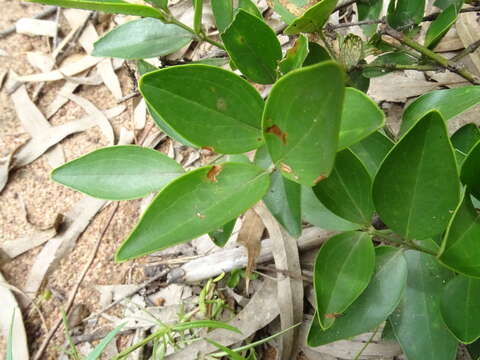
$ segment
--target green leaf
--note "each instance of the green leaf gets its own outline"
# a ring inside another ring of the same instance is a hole
[[[441,311],[442,317],[447,326],[457,339],[464,343],[472,343],[480,337],[480,304],[478,300],[480,297],[480,279],[476,279],[459,275],[449,281],[443,291],[441,299]]]
[[[274,32],[264,21],[253,15],[241,9],[236,14],[234,20],[221,36],[224,43],[225,48],[237,67],[245,76],[254,82],[261,84],[270,84],[275,82],[277,77],[277,64],[282,56],[281,46]]]
[[[213,13],[215,20],[216,26],[220,33],[222,33],[226,30],[233,20],[233,0],[211,0],[211,5]]]
[[[463,163],[461,170],[461,179],[463,183],[469,187],[469,189],[475,197],[480,198],[480,179],[478,175],[480,170],[480,141],[478,141],[473,147],[468,154],[466,158]]]
[[[309,33],[316,32],[322,29],[322,28],[327,21],[337,4],[338,0],[320,0],[318,3],[308,9],[303,15],[296,19],[284,30],[284,34],[289,35],[294,35],[300,33]]]
[[[440,41],[448,31],[455,23],[461,6],[457,7],[457,5],[453,4],[445,9],[430,25],[426,33],[425,38],[424,46],[430,48],[434,48]]]
[[[297,183],[291,181],[282,176],[278,171],[274,171],[270,176],[271,185],[269,190],[263,199],[264,203],[275,218],[287,231],[292,237],[297,237],[301,235],[302,228],[301,199],[301,186]],[[265,145],[255,153],[255,163],[266,170],[272,163]]]
[[[360,295],[368,285],[375,267],[375,252],[371,238],[368,234],[359,232],[346,232],[330,238],[320,249],[315,260],[313,279],[317,305],[316,312],[319,323],[323,329],[327,329],[333,325],[336,317],[341,315]]]
[[[480,131],[477,126],[477,125],[472,123],[468,123],[457,130],[451,137],[451,140],[453,147],[461,151],[466,154],[468,154],[476,143],[480,140]]]
[[[408,27],[419,24],[422,20],[424,14],[425,4],[425,0],[391,0],[388,8],[387,21],[389,25],[397,29],[399,28]]]
[[[263,18],[262,14],[258,8],[252,1],[253,0],[238,0],[238,9],[242,9],[247,12],[254,16],[255,16],[263,20]]]
[[[125,59],[140,59],[168,55],[180,49],[192,41],[193,35],[185,30],[176,25],[163,23],[159,20],[150,18],[146,18],[128,22],[113,29],[97,41],[94,45],[93,56],[108,57],[113,57]]]
[[[459,273],[469,276],[480,278],[480,249],[478,245],[480,236],[480,216],[473,204],[469,192],[465,191],[461,202],[455,211],[444,238],[442,244],[441,250],[438,256],[439,260],[445,265]]]
[[[478,340],[471,344],[468,344],[466,347],[470,356],[472,360],[479,360],[480,358],[480,340]]]
[[[172,331],[183,331],[191,329],[205,328],[212,329],[224,329],[239,334],[243,334],[238,328],[231,325],[227,323],[221,321],[209,320],[194,320],[186,322],[177,324],[172,327]]]
[[[388,137],[379,131],[377,131],[361,141],[351,146],[350,149],[355,155],[357,155],[365,166],[371,177],[374,178],[382,162],[394,144]]]
[[[100,11],[108,13],[131,15],[154,18],[165,19],[162,13],[154,8],[149,6],[135,4],[119,0],[27,0],[27,1],[49,5],[53,5],[62,7],[71,8]]]
[[[137,63],[137,69],[140,75],[143,75],[149,72],[153,72],[154,71],[159,70],[159,68],[155,66],[144,60],[138,60]]]
[[[369,0],[365,1],[357,1],[358,17],[359,21],[371,20],[375,20],[379,19],[382,10],[383,4],[383,0]],[[377,24],[373,24],[371,25],[365,25],[361,26],[365,34],[369,37],[376,33]]]
[[[403,134],[409,129],[427,113],[434,109],[438,111],[446,121],[464,112],[480,102],[480,86],[468,86],[459,88],[434,91],[421,96],[409,105],[404,112],[400,132],[400,134]]]
[[[160,189],[173,180],[184,173],[183,168],[176,162],[164,154],[152,149],[130,145],[101,148],[67,163],[55,169],[51,176],[54,181],[91,196],[98,198],[112,200],[124,200],[140,198]]]
[[[190,172],[172,182],[157,195],[148,208],[133,231],[116,252],[116,261],[123,261],[137,257],[181,243],[217,229],[236,217],[252,206],[264,196],[269,186],[269,175],[261,169],[252,165],[236,163],[226,163],[219,165],[213,165],[200,168]]]
[[[464,0],[436,0],[433,5],[444,10],[450,6],[450,5],[454,4],[458,7],[456,8],[461,8],[461,7],[464,2]]]
[[[202,29],[202,24],[203,4],[203,0],[194,0],[194,25],[193,27],[196,34],[199,34]]]
[[[410,65],[417,64],[418,60],[406,52],[402,51],[395,51],[380,55],[365,68],[363,70],[362,75],[368,78],[372,78],[382,76],[394,71],[387,68],[388,65]]]
[[[340,44],[340,49],[339,60],[345,67],[349,71],[355,68],[364,57],[364,44],[362,38],[354,34],[351,33],[344,37]]]
[[[102,353],[106,347],[114,338],[120,331],[125,324],[126,323],[123,323],[118,326],[108,333],[94,349],[90,352],[85,360],[95,360],[99,359]]]
[[[6,360],[14,360],[13,353],[13,335],[14,337],[13,331],[15,315],[15,311],[16,309],[14,306],[12,316],[8,332],[7,342],[6,355]]]
[[[318,44],[313,42],[309,42],[308,45],[308,54],[303,64],[303,66],[307,66],[316,64],[322,62],[326,61],[331,60],[331,58],[328,52],[325,48]]]
[[[234,360],[245,360],[247,359],[241,356],[237,353],[225,346],[213,340],[208,338],[204,338],[205,341],[216,347],[226,353],[229,357],[229,359]]]
[[[374,181],[373,190],[373,198],[377,212],[386,225],[404,238],[421,240],[430,238],[444,231],[459,199],[459,188],[458,173],[455,156],[449,140],[445,123],[438,112],[432,111],[426,115],[408,132],[399,141],[390,152],[381,165]]]
[[[310,5],[310,0],[272,0],[273,10],[278,13],[286,24],[290,24],[293,23],[299,14],[303,14],[307,10]]]
[[[155,7],[159,8],[163,10],[168,11],[168,0],[144,0],[149,3]]]
[[[346,88],[345,97],[343,107],[341,125],[340,129],[338,149],[342,150],[358,142],[373,133],[384,125],[385,117],[383,111],[365,93],[353,88]]]
[[[301,206],[303,219],[311,224],[326,230],[341,231],[357,230],[363,227],[359,224],[355,224],[336,215],[325,207],[316,196],[311,187],[302,186],[301,193]]]
[[[329,175],[333,167],[338,144],[338,138],[344,94],[344,76],[340,67],[332,62],[324,62],[319,64],[292,71],[275,83],[268,98],[263,116],[264,137],[271,157],[277,167],[281,170],[283,175],[289,179],[304,185],[312,186],[321,179]]]
[[[371,190],[372,182],[371,177],[359,158],[350,150],[347,149],[338,153],[336,159],[334,168],[330,176],[318,183],[313,189],[315,194],[324,205],[330,210],[337,215],[352,222],[365,225],[369,225],[374,211],[374,208],[371,196]]]
[[[196,64],[175,66],[146,74],[140,79],[140,90],[151,110],[159,116],[180,135],[199,147],[205,147],[220,153],[242,153],[259,147],[263,142],[261,128],[261,115],[263,108],[263,100],[257,91],[246,81],[229,71],[216,67],[205,65]]]
[[[230,238],[231,236],[237,220],[236,218],[224,224],[220,229],[209,233],[209,235],[212,240],[215,244],[216,246],[220,247],[224,247]]]
[[[440,310],[440,298],[446,283],[452,277],[452,273],[439,265],[435,258],[427,254],[415,251],[406,251],[405,256],[408,268],[407,286],[402,300],[399,306],[389,318],[398,341],[408,359],[437,360],[454,360],[457,349],[457,341],[449,331],[442,320]]]
[[[363,76],[363,70],[358,68],[352,68],[347,74],[347,81],[346,85],[359,90],[365,93],[367,93],[368,90],[370,85],[370,79],[368,78]],[[360,59],[359,64],[366,64],[365,60],[361,60]]]
[[[284,58],[279,64],[280,71],[284,74],[296,69],[300,68],[306,59],[308,55],[309,51],[309,46],[308,39],[304,35],[300,35],[296,40],[293,46],[289,49],[287,51]]]
[[[353,304],[349,307],[343,316],[337,318],[332,326],[323,332],[316,318],[312,323],[307,340],[309,346],[319,346],[343,339],[346,339],[372,330],[385,321],[390,314],[394,311],[398,304],[406,284],[407,276],[407,266],[401,249],[383,246],[376,248],[376,259],[375,272],[369,284],[365,290]]]

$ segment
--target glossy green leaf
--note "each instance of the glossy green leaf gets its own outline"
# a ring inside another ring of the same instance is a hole
[[[196,34],[200,33],[202,26],[203,3],[203,0],[194,0],[194,23],[193,27]]]
[[[375,20],[379,18],[383,7],[383,0],[369,0],[365,1],[361,1],[357,2],[358,16],[359,21],[371,20]],[[365,34],[369,37],[373,35],[376,31],[378,24],[373,24],[371,25],[363,25],[362,28]]]
[[[459,199],[459,189],[458,172],[454,152],[448,137],[446,126],[444,121],[438,112],[432,111],[423,117],[410,131],[405,134],[389,153],[380,167],[375,179],[373,187],[373,198],[377,212],[386,225],[404,238],[422,240],[435,236],[444,231]]]
[[[365,166],[371,177],[374,178],[382,162],[394,144],[388,137],[379,131],[377,131],[361,141],[351,146],[350,149],[355,155],[357,155]]]
[[[144,0],[149,3],[155,7],[156,7],[163,10],[168,11],[168,0]]]
[[[224,224],[220,229],[211,232],[210,231],[209,236],[215,244],[216,246],[220,247],[224,247],[230,238],[231,236],[237,220],[236,218]]]
[[[401,298],[407,279],[407,266],[401,249],[390,247],[381,246],[376,248],[376,257],[375,272],[369,284],[363,293],[359,297],[347,310],[343,315],[337,318],[332,326],[323,332],[317,320],[313,320],[308,336],[307,341],[309,346],[319,346],[333,342],[338,340],[345,339],[373,330],[379,325],[386,320],[389,315],[395,310]]]
[[[143,215],[136,227],[116,252],[116,261],[124,261],[191,240],[203,234],[216,230],[242,213],[261,199],[267,191],[269,186],[269,175],[261,169],[253,165],[234,163],[223,164],[203,167],[190,172],[172,182],[157,195]]]
[[[192,41],[193,35],[185,30],[173,24],[164,24],[160,20],[149,18],[145,18],[128,22],[113,29],[97,41],[94,45],[93,56],[122,58],[123,59],[140,59],[168,55],[180,49]]]
[[[337,4],[338,0],[320,0],[319,2],[311,7],[301,16],[293,21],[283,32],[287,35],[294,35],[300,33],[309,33],[316,32],[324,26]]]
[[[152,149],[130,145],[101,148],[54,169],[51,176],[54,181],[94,197],[111,200],[123,200],[140,198],[160,189],[173,180],[184,173],[183,168],[176,162],[164,154]]]
[[[363,75],[363,69],[353,67],[347,74],[347,81],[346,85],[353,88],[357,89],[364,93],[367,93],[370,85],[370,79],[364,76]],[[358,64],[366,64],[365,60],[361,60]]]
[[[337,154],[334,168],[330,176],[318,183],[313,189],[316,195],[323,204],[330,210],[337,215],[352,222],[369,226],[374,210],[371,193],[372,180],[367,170],[359,158],[350,149],[345,149]]]
[[[362,73],[366,78],[372,78],[382,76],[394,71],[387,68],[388,65],[412,65],[417,63],[418,59],[410,55],[406,52],[402,51],[395,51],[380,55],[365,68],[364,68]]]
[[[407,358],[413,360],[417,359],[428,360],[454,360],[457,349],[457,342],[453,335],[449,332],[441,317],[440,308],[440,298],[447,282],[453,275],[450,271],[440,266],[436,260],[430,255],[416,251],[406,251],[405,256],[408,268],[407,286],[400,305],[389,318],[398,341]]]
[[[371,238],[368,234],[360,232],[346,232],[330,238],[320,249],[315,260],[313,279],[317,305],[316,312],[319,323],[324,330],[333,325],[336,317],[341,316],[345,311],[360,295],[367,287],[375,267],[375,252]]]
[[[151,110],[155,113],[183,137],[199,147],[207,147],[219,153],[242,153],[259,147],[263,142],[261,130],[261,115],[263,107],[263,101],[258,92],[246,81],[229,71],[206,65],[188,65],[174,66],[144,75],[140,81],[140,90]]]
[[[451,137],[451,140],[453,147],[461,151],[466,154],[468,154],[476,143],[480,140],[480,131],[476,124],[468,123],[457,130]]]
[[[270,177],[271,186],[269,190],[263,199],[266,206],[279,223],[294,237],[300,236],[302,229],[301,198],[301,186],[297,183],[291,181],[282,176],[278,171],[274,171]],[[272,162],[268,153],[266,146],[262,146],[255,154],[255,164],[260,167],[267,169],[271,166]]]
[[[461,179],[463,183],[469,187],[469,189],[475,197],[480,198],[480,176],[479,178],[480,170],[480,141],[478,141],[473,147],[468,154],[466,158],[463,163],[461,170]]]
[[[439,256],[439,260],[444,264],[459,273],[469,276],[480,278],[480,249],[479,245],[480,237],[480,215],[474,206],[470,197],[470,193],[466,190],[461,202],[455,211],[444,238]]]
[[[253,0],[238,0],[238,9],[242,9],[247,12],[263,20],[262,14],[261,13],[257,6],[251,1]]]
[[[402,135],[409,129],[427,113],[433,110],[439,111],[445,121],[449,120],[469,109],[480,102],[480,86],[467,86],[453,89],[438,90],[422,95],[409,105],[404,112],[400,132]]]
[[[460,7],[458,7],[454,4],[445,9],[430,25],[426,33],[424,45],[430,48],[434,48],[440,41],[448,31],[452,27],[456,21]]]
[[[159,70],[159,68],[155,66],[144,60],[138,60],[137,63],[137,69],[140,75],[141,76],[149,72]]]
[[[357,230],[363,226],[359,224],[355,224],[336,215],[326,208],[317,198],[311,187],[302,186],[301,193],[301,209],[304,220],[311,224],[326,230],[341,231]]]
[[[154,8],[149,6],[141,5],[119,0],[27,0],[27,1],[39,3],[48,5],[52,5],[69,8],[75,8],[80,9],[100,11],[108,13],[131,15],[163,19],[164,15]]]
[[[174,331],[178,331],[179,332],[191,329],[198,329],[202,328],[213,329],[223,329],[239,334],[243,334],[238,328],[227,323],[222,321],[210,320],[193,320],[190,321],[179,323],[170,328]]]
[[[236,14],[234,20],[221,36],[227,51],[233,61],[240,71],[248,78],[254,82],[262,84],[270,84],[275,82],[277,77],[277,64],[280,60],[282,56],[280,44],[274,32],[264,21],[253,15],[241,9]]]
[[[211,0],[211,4],[212,10],[215,20],[216,26],[220,33],[222,33],[226,30],[233,20],[233,0]]]
[[[391,0],[388,8],[387,21],[389,25],[397,29],[399,28],[408,27],[418,24],[421,22],[424,15],[425,5],[425,0]]]
[[[318,44],[313,42],[309,42],[308,45],[308,54],[304,61],[303,66],[307,66],[316,64],[322,62],[326,61],[331,60],[331,58],[328,52],[325,48]]]
[[[385,117],[383,111],[365,93],[353,88],[346,88],[342,114],[341,126],[340,128],[338,149],[342,150],[358,142],[371,134],[384,125]]]
[[[308,39],[304,35],[300,35],[296,40],[293,46],[289,49],[287,51],[284,58],[279,64],[280,71],[284,74],[301,67],[308,55],[309,51],[309,46]]]
[[[441,299],[441,311],[442,317],[449,330],[453,333],[455,337],[464,343],[472,343],[480,337],[480,279],[459,275],[449,281],[443,291]]]
[[[116,327],[106,335],[94,349],[88,355],[85,360],[96,360],[100,358],[103,352],[107,346],[115,337],[121,330],[125,325],[125,323],[124,323],[122,324],[121,324]]]
[[[273,87],[267,101],[263,116],[264,137],[272,159],[285,177],[301,184],[312,186],[322,178],[329,175],[333,166],[336,154],[344,94],[344,77],[341,68],[333,62],[324,62],[319,64],[292,71],[280,79]]]
[[[434,2],[434,6],[440,8],[444,10],[453,4],[460,8],[464,2],[464,0],[437,0]]]

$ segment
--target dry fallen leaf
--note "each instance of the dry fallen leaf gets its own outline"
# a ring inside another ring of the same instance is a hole
[[[147,112],[145,100],[142,98],[138,103],[134,110],[133,115],[134,130],[141,130],[145,128],[146,122]]]
[[[7,339],[10,327],[12,325],[12,343],[14,359],[17,360],[29,360],[28,344],[20,307],[19,307],[15,298],[2,274],[0,272],[0,297],[1,301],[0,312],[0,326],[2,330],[3,339]]]
[[[460,14],[456,23],[456,28],[460,39],[464,46],[467,47],[479,39],[478,35],[480,30],[480,26],[477,21],[477,13],[468,13]],[[476,74],[480,73],[480,49],[477,50],[469,55],[469,56],[476,68]]]
[[[16,23],[16,33],[34,36],[42,36],[55,37],[57,30],[57,25],[55,21],[37,19],[27,18],[20,18]]]
[[[297,242],[280,225],[266,207],[262,201],[253,208],[259,215],[263,221],[268,231],[270,237],[273,241],[272,248],[275,265],[278,270],[287,271],[289,276],[278,273],[277,278],[277,284],[278,290],[277,299],[280,311],[281,328],[285,329],[303,321],[303,303],[304,293],[301,269]],[[282,338],[282,352],[281,359],[288,360],[295,358],[296,340],[296,335],[298,331],[296,329],[285,334]]]
[[[122,90],[120,85],[120,81],[115,73],[114,68],[110,59],[105,59],[97,65],[98,71],[104,83],[109,90],[117,101],[123,97]]]
[[[44,243],[56,235],[57,231],[53,226],[52,228],[44,230],[38,230],[33,233],[29,235],[23,236],[17,239],[13,240],[5,241],[0,244],[0,251],[4,252],[11,260],[27,251]]]
[[[259,215],[254,210],[250,209],[244,215],[242,226],[238,235],[237,242],[242,245],[247,249],[248,259],[246,270],[246,281],[247,295],[248,291],[249,279],[255,265],[256,259],[260,253],[261,247],[260,243],[265,227]]]

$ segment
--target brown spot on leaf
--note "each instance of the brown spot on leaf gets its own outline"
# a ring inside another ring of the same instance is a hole
[[[196,216],[200,218],[200,219],[204,219],[205,217],[205,216],[198,212],[197,211]]]
[[[332,313],[330,314],[325,314],[325,318],[330,319],[335,319],[344,315],[340,313]]]
[[[325,175],[319,175],[318,177],[314,179],[314,183],[315,185],[321,181],[327,178]]]
[[[217,178],[216,177],[222,170],[222,166],[218,165],[213,165],[211,169],[208,171],[207,176],[208,180],[209,180],[212,182],[218,182]]]
[[[270,133],[275,135],[276,136],[281,140],[284,145],[287,145],[287,133],[283,132],[277,125],[273,125],[266,129],[266,133]]]
[[[291,167],[284,163],[280,163],[280,167],[281,171],[285,172],[290,174],[291,173],[293,172],[291,168]]]
[[[227,109],[227,104],[224,98],[218,98],[216,102],[216,104],[217,110],[222,111],[226,111]]]
[[[205,146],[201,148],[204,150],[208,150],[206,151],[214,152],[214,148],[210,146]]]

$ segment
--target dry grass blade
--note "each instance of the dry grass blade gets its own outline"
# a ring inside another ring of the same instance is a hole
[[[88,100],[80,96],[72,94],[65,95],[70,100],[76,103],[84,109],[94,120],[106,138],[109,145],[114,145],[115,141],[115,136],[113,128],[108,119],[102,111],[98,109],[95,105]]]
[[[20,309],[14,296],[9,287],[0,285],[0,297],[2,306],[0,306],[0,326],[2,329],[4,339],[7,339],[10,326],[13,320],[13,327],[12,336],[14,356],[16,360],[29,360],[28,344],[24,325]],[[0,272],[0,283],[8,284],[7,283],[2,274]]]
[[[298,247],[297,243],[281,226],[275,219],[263,203],[259,203],[254,209],[259,214],[263,221],[273,242],[272,249],[276,268],[280,271],[287,271],[290,276],[286,276],[280,273],[276,276],[278,280],[277,284],[278,290],[277,299],[280,310],[280,317],[282,329],[288,328],[302,321],[303,319],[303,284],[300,264]],[[282,338],[282,352],[281,359],[288,360],[295,357],[294,352],[296,348],[296,334],[298,331],[296,329],[285,334]]]
[[[53,227],[45,230],[38,230],[33,233],[29,235],[23,236],[17,239],[13,240],[5,241],[0,244],[0,251],[7,255],[11,259],[12,259],[44,243],[53,237],[57,234],[57,230]]]
[[[255,265],[256,259],[260,253],[261,248],[260,241],[265,227],[260,216],[258,216],[256,212],[251,209],[245,213],[242,225],[238,235],[237,242],[242,245],[247,249],[248,259],[246,270],[246,288],[247,294],[249,287],[249,279]]]
[[[34,36],[42,36],[55,37],[57,30],[57,26],[55,21],[35,19],[29,18],[20,18],[16,23],[16,33]]]
[[[120,83],[116,74],[115,73],[112,63],[110,59],[105,59],[97,65],[98,71],[105,85],[110,91],[116,100],[120,100],[123,96],[121,88]]]
[[[216,329],[208,333],[208,338],[213,340],[225,346],[229,346],[244,340],[251,336],[257,331],[272,322],[278,315],[280,311],[277,302],[277,287],[274,281],[269,280],[265,280],[260,289],[258,289],[252,298],[241,312],[236,315],[228,324],[240,330],[241,334],[236,333],[223,329]],[[193,360],[197,359],[197,354],[206,354],[219,349],[203,340],[199,340],[184,349],[166,357],[167,360]]]

